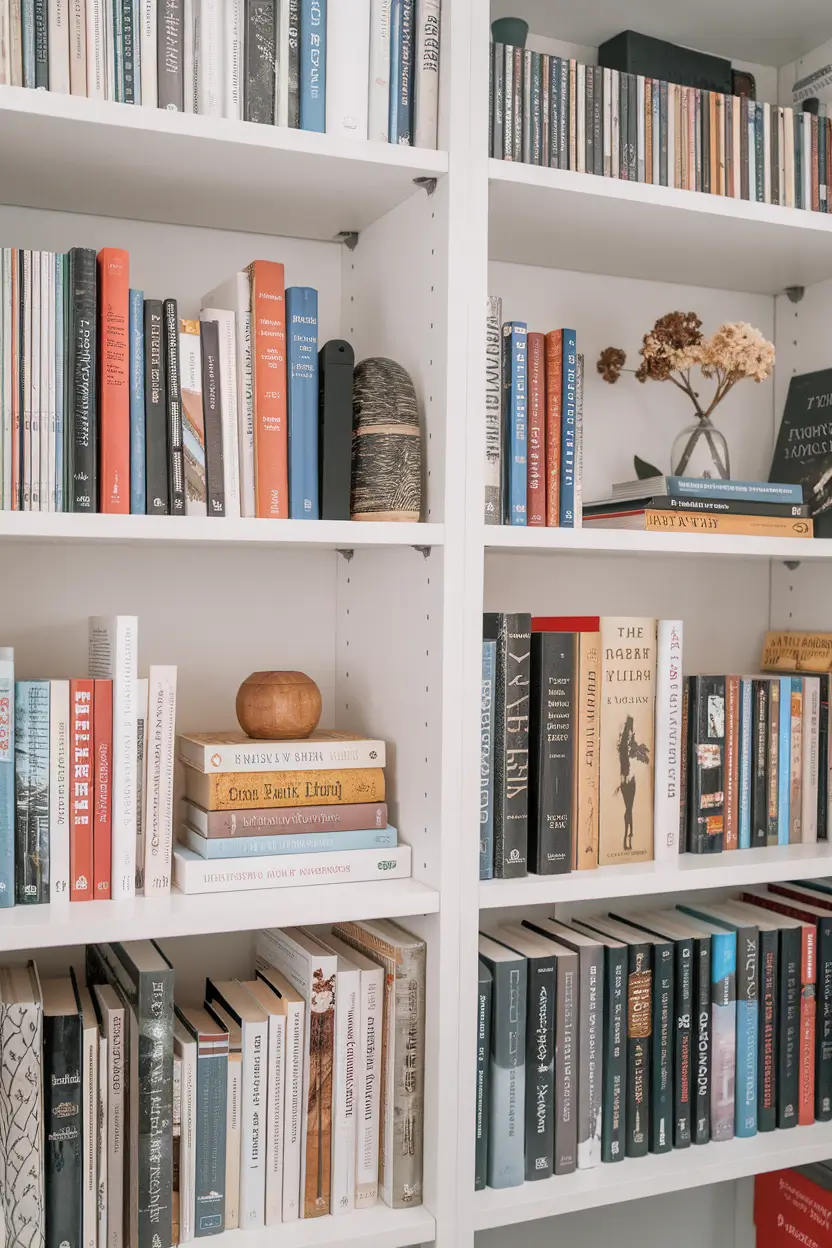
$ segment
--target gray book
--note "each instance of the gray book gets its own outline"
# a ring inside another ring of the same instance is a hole
[[[524,1138],[526,996],[526,959],[482,933],[479,938],[479,956],[491,973],[493,982],[488,1119],[487,1182],[491,1188],[504,1188],[522,1185],[525,1179]]]
[[[502,303],[498,296],[489,296],[487,301],[486,380],[485,414],[486,418],[486,445],[484,517],[485,523],[499,525],[502,519],[501,477],[502,473],[502,362],[501,339]]]
[[[157,32],[157,56],[158,106],[169,111],[184,111],[184,0],[166,0],[159,10]]]
[[[202,1007],[176,1006],[176,1016],[196,1042],[197,1048],[194,1218],[194,1235],[198,1237],[221,1233],[224,1229],[225,1213],[227,1087],[229,1042],[228,1032]]]
[[[491,60],[492,64],[491,81],[491,138],[490,155],[497,159],[504,159],[503,141],[504,131],[504,88],[505,46],[501,43],[491,43]]]
[[[484,640],[482,644],[481,736],[480,789],[480,880],[493,879],[494,846],[493,841],[493,786],[494,750],[494,704],[496,657],[496,640]]]
[[[533,127],[532,110],[532,86],[533,70],[532,63],[533,53],[527,49],[523,52],[523,86],[522,90],[523,108],[522,147],[522,159],[524,163],[532,163],[532,150],[533,142],[532,131]]]
[[[488,966],[480,959],[478,963],[477,1052],[477,1067],[475,1129],[476,1156],[475,1163],[475,1190],[483,1190],[486,1186],[488,1139],[488,1117],[490,1073],[491,1024],[493,977]]]

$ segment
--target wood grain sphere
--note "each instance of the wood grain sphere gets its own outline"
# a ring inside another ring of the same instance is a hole
[[[302,739],[309,736],[320,720],[322,705],[320,690],[312,678],[303,673],[294,671],[267,671],[252,673],[241,685],[236,698],[236,714],[242,729],[250,738],[268,740],[283,740]]]
[[[354,372],[351,511],[352,521],[420,521],[422,506],[422,439],[417,400],[412,380],[404,368],[393,360],[382,358],[368,358],[359,363]]]

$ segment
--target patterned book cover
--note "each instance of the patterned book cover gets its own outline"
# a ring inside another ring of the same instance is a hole
[[[18,681],[15,687],[15,712],[16,868],[16,900],[18,904],[43,904],[49,901],[49,744],[50,738],[49,715],[50,688],[49,681]]]
[[[689,809],[687,846],[688,852],[701,854],[722,853],[724,844],[726,704],[726,681],[724,677],[693,676],[689,678],[690,700],[688,801]]]
[[[0,968],[0,1056],[0,1132],[4,1153],[4,1177],[5,1248],[42,1248],[45,1230],[43,1172],[42,1050],[43,1046],[41,993],[35,963],[24,967]]]
[[[204,410],[203,404],[200,324],[198,320],[183,320],[179,324],[179,360],[182,406],[182,427],[186,496],[185,509],[187,515],[207,515],[207,489]]]
[[[0,908],[12,907],[15,903],[15,730],[14,713],[15,705],[14,652],[12,648],[2,647],[0,651]]]

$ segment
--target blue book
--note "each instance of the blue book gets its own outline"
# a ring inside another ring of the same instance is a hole
[[[129,294],[129,365],[130,387],[130,510],[132,514],[146,514],[146,459],[144,365],[144,291],[130,289]]]
[[[14,665],[14,650],[3,646],[0,650],[0,908],[12,907],[15,903],[15,732],[14,706],[15,700]]]
[[[44,904],[49,902],[49,770],[50,748],[50,682],[46,680],[16,681],[14,714],[15,730],[15,839],[16,903],[21,904]]]
[[[663,476],[614,486],[612,495],[616,500],[664,495],[675,499],[705,498],[760,502],[772,502],[799,505],[803,505],[803,486],[799,484],[754,481],[724,480],[671,476]],[[567,356],[564,342],[564,362]]]
[[[23,71],[23,87],[35,89],[36,85],[35,46],[35,0],[21,0],[22,53]]]
[[[778,761],[778,794],[777,845],[789,845],[791,766],[791,703],[792,681],[791,676],[780,677],[779,722]]]
[[[711,1140],[723,1140],[733,1138],[735,1131],[736,1004],[737,937],[735,932],[713,930],[711,942],[712,1027],[711,1092]]]
[[[413,142],[413,110],[415,49],[414,28],[414,0],[390,0],[390,68],[388,133],[390,143],[409,145]]]
[[[494,740],[494,688],[496,669],[496,640],[483,640],[482,647],[481,730],[480,809],[480,880],[489,880],[493,878],[493,861],[494,857],[493,834]]]
[[[325,93],[326,71],[326,0],[300,0],[300,76],[299,87],[300,129],[324,133],[326,129],[326,100]]]
[[[319,519],[318,407],[319,397],[318,372],[318,291],[307,287],[291,287],[286,289],[287,391],[289,477],[289,515],[291,519]]]
[[[207,838],[185,823],[182,829],[187,847],[202,858],[211,859],[274,856],[293,854],[359,850],[381,850],[398,846],[397,829],[390,825],[383,829],[287,834],[267,836]]]
[[[65,377],[65,314],[66,294],[65,277],[67,269],[67,253],[57,253],[55,257],[55,492],[54,503],[55,511],[60,512],[64,511],[64,489]]]
[[[575,330],[562,329],[562,397],[560,523],[561,527],[574,527],[575,471],[576,387],[577,383],[577,347]]]
[[[505,522],[515,526],[525,526],[527,510],[527,324],[516,321],[504,323],[502,346],[504,443],[505,450],[503,458],[504,476],[503,494],[506,509]]]
[[[740,684],[739,780],[739,817],[738,844],[740,849],[751,848],[751,793],[752,771],[752,682],[750,678],[742,678]]]

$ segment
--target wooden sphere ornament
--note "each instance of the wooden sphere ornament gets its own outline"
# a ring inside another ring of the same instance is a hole
[[[356,521],[420,521],[422,507],[422,442],[416,393],[410,376],[397,362],[383,358],[368,358],[358,364],[354,374],[351,502],[351,518]]]
[[[322,712],[322,701],[319,687],[307,674],[294,671],[267,671],[252,673],[241,685],[236,698],[236,712],[241,728],[250,738],[268,740],[284,740],[307,738],[317,726]]]

